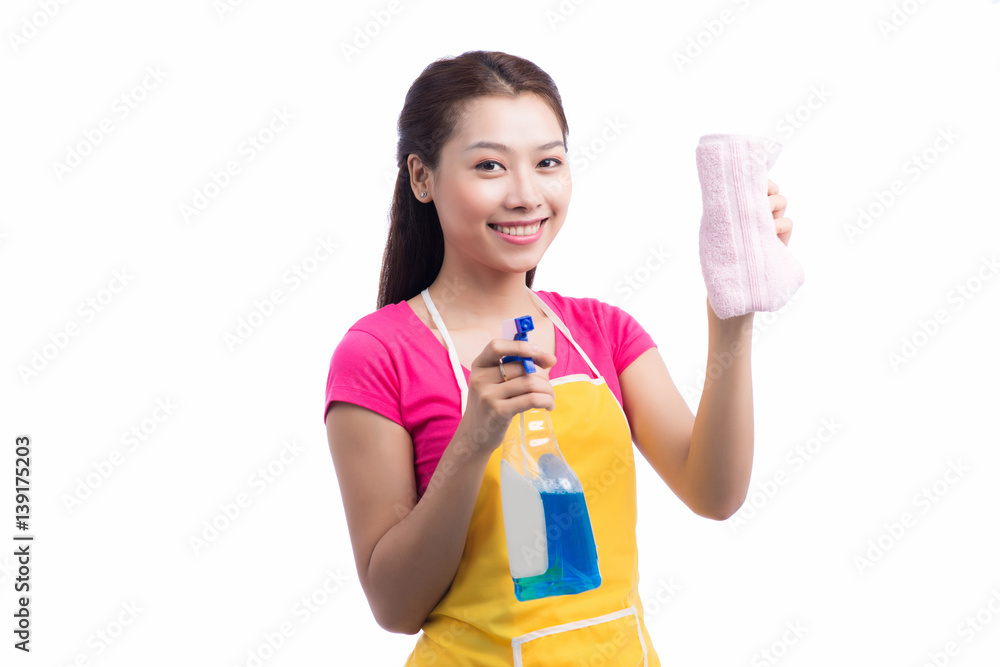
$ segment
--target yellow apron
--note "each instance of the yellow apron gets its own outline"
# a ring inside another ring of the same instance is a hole
[[[659,667],[659,662],[643,620],[643,610],[638,591],[635,472],[631,433],[624,411],[602,376],[552,309],[527,286],[531,297],[579,352],[595,375],[578,374],[551,379],[555,395],[555,409],[549,413],[561,452],[581,481],[593,527],[602,582],[598,588],[581,593],[524,601],[516,600],[508,562],[500,493],[501,446],[490,457],[471,519],[463,557],[450,588],[430,614],[406,665],[446,667],[540,666],[553,667]],[[464,415],[467,398],[467,382],[450,336],[426,289],[422,296],[445,342],[462,397],[461,408]],[[512,419],[509,429],[517,429],[517,419]]]

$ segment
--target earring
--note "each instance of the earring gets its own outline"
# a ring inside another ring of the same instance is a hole
[[[422,199],[427,196],[425,195],[427,194],[426,191],[421,191],[420,196],[421,200]]]

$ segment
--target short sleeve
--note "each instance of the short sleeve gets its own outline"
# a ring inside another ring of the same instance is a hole
[[[373,334],[357,329],[350,329],[333,352],[327,381],[324,422],[332,401],[344,401],[370,409],[402,425],[399,384],[395,363],[386,347]]]
[[[649,333],[630,315],[620,307],[601,302],[605,331],[610,340],[612,355],[615,366],[616,373],[619,374],[644,352],[649,349],[657,346]]]

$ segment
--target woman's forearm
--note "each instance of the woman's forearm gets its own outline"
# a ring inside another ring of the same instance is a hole
[[[390,631],[413,634],[419,631],[430,612],[448,589],[457,571],[464,550],[469,524],[491,452],[476,446],[473,439],[460,427],[443,453],[426,491],[410,512],[384,534],[375,547],[368,565],[366,593],[379,624]]]
[[[709,306],[709,352],[705,384],[693,427],[691,446],[686,462],[685,472],[690,486],[701,491],[701,515],[722,520],[735,513],[746,498],[752,467],[754,435],[750,345],[752,336],[753,313],[721,320]]]

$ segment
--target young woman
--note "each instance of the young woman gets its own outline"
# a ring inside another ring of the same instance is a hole
[[[536,267],[566,220],[572,190],[566,148],[568,130],[558,91],[550,77],[530,62],[504,53],[475,51],[431,63],[412,84],[399,119],[398,173],[380,282],[378,310],[355,322],[333,353],[326,393],[325,420],[360,580],[378,624],[390,631],[411,634],[423,631],[406,665],[659,665],[639,600],[633,443],[676,495],[698,515],[718,520],[732,516],[746,497],[752,465],[753,423],[749,344],[752,313],[720,321],[708,304],[709,358],[728,361],[710,368],[696,417],[677,391],[650,335],[624,310],[596,300],[531,289]],[[517,601],[508,565],[500,496],[500,446],[513,417],[530,408],[548,409],[563,453],[583,484],[599,556],[602,585],[583,593]],[[527,342],[501,340],[501,321],[531,314],[535,327]],[[787,244],[791,221],[781,217],[786,203],[772,183],[768,194],[779,237]],[[527,374],[519,362],[498,363],[510,355],[533,358],[539,372]]]

